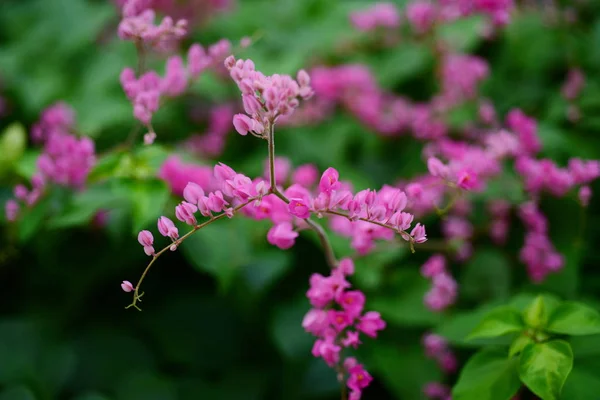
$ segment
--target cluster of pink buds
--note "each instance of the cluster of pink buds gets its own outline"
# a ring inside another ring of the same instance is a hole
[[[350,21],[357,30],[365,32],[373,31],[379,28],[393,29],[400,27],[400,16],[399,12],[394,4],[385,2],[377,3],[366,9],[351,13],[350,16]]]
[[[119,37],[124,40],[131,40],[151,47],[158,50],[163,50],[170,47],[172,43],[178,41],[186,35],[187,31],[187,21],[183,19],[174,22],[172,18],[168,16],[164,17],[159,25],[155,25],[155,11],[151,9],[149,0],[129,0],[122,6],[122,12],[123,18],[120,23],[118,29]]]
[[[548,274],[559,271],[564,265],[564,260],[561,254],[557,252],[552,244],[548,235],[548,226],[546,217],[540,212],[536,204],[532,202],[521,204],[519,211],[519,215],[527,230],[524,244],[520,252],[520,259],[527,267],[527,271],[531,280],[538,283],[544,280]]]
[[[5,207],[7,219],[11,221],[16,220],[20,208],[19,201],[29,207],[34,205],[41,198],[47,185],[52,184],[79,189],[83,187],[92,168],[96,161],[94,142],[88,137],[77,138],[72,132],[74,123],[74,111],[64,103],[58,103],[47,108],[42,114],[40,121],[33,126],[31,134],[34,140],[43,143],[43,150],[37,160],[37,171],[31,179],[31,190],[21,184],[14,188],[15,199],[8,200]]]
[[[435,360],[440,368],[446,373],[452,373],[456,371],[458,366],[458,362],[455,355],[449,347],[447,341],[442,336],[431,333],[423,335],[423,344],[425,351],[425,355],[429,358]]]
[[[206,190],[211,190],[216,184],[213,175],[212,167],[184,163],[178,156],[174,155],[166,159],[161,166],[158,173],[158,177],[166,182],[174,195],[182,196],[186,185],[190,182],[196,183]]]
[[[314,94],[310,84],[310,77],[303,69],[297,73],[297,81],[287,75],[278,75],[266,76],[260,72],[255,70],[255,64],[250,60],[237,60],[231,55],[225,60],[225,65],[228,69],[232,78],[236,83],[242,93],[243,106],[246,114],[236,114],[233,119],[234,127],[238,133],[245,136],[249,133],[265,139],[266,133],[279,117],[290,116],[299,105],[299,98],[306,100]]]
[[[451,388],[449,386],[439,382],[428,382],[423,389],[423,392],[426,397],[431,400],[452,400],[451,392]]]
[[[453,103],[457,103],[464,99],[472,99],[476,96],[479,83],[489,75],[489,68],[487,62],[479,57],[461,54],[452,54],[444,57],[442,64],[442,78],[443,96],[446,96],[447,100]]]
[[[431,289],[425,294],[424,301],[425,305],[431,310],[437,312],[442,311],[454,304],[457,298],[458,285],[452,276],[447,270],[446,265],[446,259],[441,254],[437,254],[430,257],[421,267],[421,275],[426,278],[431,279],[432,285]]]
[[[203,135],[192,135],[186,142],[186,148],[195,153],[206,156],[213,157],[220,155],[223,151],[225,144],[225,139],[231,128],[231,123],[234,113],[230,105],[226,104],[217,106],[211,110],[207,129]]]
[[[537,160],[525,157],[517,159],[515,164],[515,168],[523,178],[526,190],[535,195],[544,190],[555,196],[559,197],[563,196],[577,185],[584,185],[589,183],[600,176],[600,162],[594,160],[586,161],[575,158],[570,160],[568,168],[559,168],[552,160],[548,159]]]
[[[146,125],[150,124],[153,114],[159,109],[161,96],[176,97],[184,93],[192,81],[198,78],[203,71],[217,64],[222,61],[223,53],[230,51],[230,43],[226,41],[221,41],[208,48],[208,54],[198,43],[191,46],[188,55],[187,68],[181,56],[172,56],[167,60],[164,78],[160,76],[154,71],[144,72],[138,79],[132,68],[125,68],[122,72],[120,78],[121,84],[125,93],[133,105],[133,113],[136,119]],[[149,143],[153,142],[152,132],[144,140]]]
[[[351,286],[346,278],[354,273],[354,266],[351,259],[343,259],[327,278],[319,274],[313,274],[310,279],[310,287],[306,295],[313,307],[304,318],[302,324],[305,330],[318,338],[315,342],[312,351],[313,356],[322,358],[331,367],[339,372],[338,378],[341,382],[347,376],[346,384],[351,391],[348,399],[359,400],[362,392],[373,379],[360,363],[359,365],[354,357],[348,357],[342,362],[341,355],[344,348],[356,348],[361,344],[360,333],[375,339],[379,330],[384,329],[386,325],[378,312],[372,311],[364,313],[365,295],[359,290],[348,290]]]

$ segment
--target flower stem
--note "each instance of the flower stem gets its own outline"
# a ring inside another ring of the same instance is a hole
[[[133,307],[141,311],[137,304],[143,294],[139,294],[139,289],[145,277],[154,263],[160,256],[174,245],[178,246],[186,239],[194,233],[199,230],[214,222],[227,216],[224,212],[220,214],[212,217],[208,220],[200,224],[194,226],[193,229],[177,240],[172,244],[168,245],[155,254],[152,259],[143,272],[135,288],[133,302],[125,308]],[[234,213],[240,210],[249,204],[258,199],[258,197],[252,197],[245,202],[233,208]]]
[[[289,205],[290,201],[284,194],[280,192],[276,185],[274,160],[275,156],[274,133],[275,133],[274,124],[271,122],[267,139],[268,143],[269,172],[270,182],[270,192],[281,199],[283,201]],[[333,269],[337,267],[338,263],[331,244],[323,227],[312,219],[306,218],[304,220],[317,234],[322,245],[328,265]]]

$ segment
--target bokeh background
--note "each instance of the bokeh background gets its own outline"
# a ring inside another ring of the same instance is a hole
[[[109,182],[81,195],[56,189],[17,228],[0,217],[0,400],[67,399],[81,400],[260,399],[335,399],[340,395],[334,372],[309,353],[314,339],[299,326],[309,306],[305,297],[310,273],[328,271],[317,241],[311,233],[302,234],[293,250],[279,251],[264,240],[270,224],[237,218],[213,225],[196,235],[178,251],[159,260],[144,283],[143,312],[123,309],[131,300],[118,286],[124,278],[136,282],[147,261],[136,240],[136,233],[177,204],[164,183],[151,177],[169,154],[183,151],[182,139],[206,131],[209,108],[218,103],[240,107],[237,89],[231,81],[207,73],[187,94],[162,108],[154,121],[160,145],[119,154],[93,173]],[[485,237],[477,241],[473,259],[453,269],[461,288],[459,306],[439,315],[426,309],[422,299],[430,284],[417,271],[429,254],[424,251],[413,255],[404,247],[389,245],[374,254],[358,258],[355,285],[367,293],[367,308],[380,311],[389,325],[378,340],[366,340],[358,354],[376,379],[364,396],[369,399],[420,399],[423,384],[443,377],[433,361],[424,356],[420,338],[431,329],[446,336],[463,362],[474,350],[463,338],[488,308],[507,301],[518,291],[543,291],[600,305],[600,278],[596,248],[600,238],[599,201],[594,197],[589,208],[582,210],[572,198],[542,201],[556,247],[568,256],[567,268],[538,287],[530,284],[516,256],[524,230],[515,222],[507,247],[493,247]],[[99,155],[127,139],[135,120],[117,79],[123,67],[136,65],[135,46],[117,39],[118,9],[111,1],[73,0],[3,0],[0,4],[0,132],[12,131],[0,138],[0,205],[12,196],[12,186],[31,176],[39,149],[25,145],[19,130],[28,130],[45,107],[61,99],[75,108],[78,130],[94,139]],[[477,17],[446,28],[445,35],[464,50],[488,59],[492,72],[480,91],[494,101],[501,116],[515,106],[538,118],[545,156],[564,164],[569,157],[600,159],[600,2],[582,1],[523,1],[509,26],[493,40],[483,40]],[[207,1],[193,2],[193,30],[186,42],[209,44],[226,37],[236,44],[244,35],[256,39],[248,49],[236,49],[236,56],[252,59],[262,72],[295,74],[296,70],[322,64],[361,63],[367,65],[382,87],[417,101],[429,99],[436,89],[434,56],[426,45],[406,39],[391,47],[372,46],[348,22],[348,13],[371,3],[329,0],[242,0],[227,5]],[[419,142],[408,136],[382,137],[342,109],[321,122],[278,129],[277,153],[295,164],[314,163],[322,170],[333,165],[357,187],[377,187],[426,171]],[[223,154],[213,159],[182,155],[187,161],[208,166],[220,160],[250,176],[262,175],[266,152],[264,142],[230,133]],[[576,103],[581,116],[575,123],[568,118],[569,105],[559,91],[572,65],[586,72],[586,84]],[[574,344],[577,365],[600,371],[600,351],[577,357],[577,348],[600,349],[600,338],[591,336]],[[484,196],[521,198],[522,186],[490,188]],[[476,110],[465,106],[454,113],[452,122],[458,125],[475,118]],[[346,239],[332,237],[339,255],[352,254]],[[437,220],[426,220],[430,239],[440,235]],[[567,381],[565,399],[575,399],[578,382]],[[149,61],[160,70],[164,60],[157,56]],[[114,183],[122,186],[122,196],[115,196]],[[600,376],[590,381],[600,387]]]

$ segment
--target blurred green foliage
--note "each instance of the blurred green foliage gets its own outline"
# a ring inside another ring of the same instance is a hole
[[[130,301],[117,285],[124,279],[136,280],[147,262],[135,239],[135,232],[153,225],[157,216],[170,211],[175,203],[164,184],[153,176],[178,139],[205,128],[187,117],[191,109],[239,97],[231,84],[212,75],[204,76],[191,93],[160,110],[155,127],[160,136],[159,145],[130,152],[106,152],[127,139],[134,124],[130,108],[117,80],[122,67],[135,65],[135,48],[116,39],[117,10],[109,1],[75,0],[7,0],[0,3],[0,94],[8,100],[9,113],[0,122],[0,205],[11,196],[12,185],[34,173],[36,150],[24,149],[22,126],[30,127],[44,106],[63,99],[76,109],[79,130],[95,139],[100,157],[86,192],[56,191],[24,216],[18,230],[2,222],[0,255],[0,400],[58,399],[91,400],[248,399],[331,399],[339,397],[335,373],[310,355],[312,339],[299,325],[309,306],[304,296],[310,273],[327,271],[317,240],[309,231],[292,250],[282,252],[265,244],[266,224],[239,218],[218,223],[190,238],[179,252],[160,258],[146,282],[142,314],[122,309]],[[460,308],[441,315],[428,311],[421,300],[429,286],[417,270],[429,254],[382,246],[380,251],[357,260],[356,285],[367,293],[367,308],[380,311],[389,326],[377,341],[368,340],[359,353],[376,381],[364,395],[369,399],[420,399],[422,384],[442,378],[433,361],[426,359],[420,346],[421,335],[428,329],[446,336],[464,361],[483,344],[508,344],[501,339],[465,340],[491,308],[504,303],[527,304],[516,292],[549,292],[598,307],[600,289],[599,256],[593,250],[600,237],[600,202],[595,199],[585,212],[571,199],[543,199],[543,208],[549,218],[554,244],[567,257],[567,267],[538,287],[526,283],[524,268],[514,256],[522,240],[522,229],[515,223],[506,249],[494,248],[483,238],[471,262],[453,272],[461,284]],[[539,118],[544,155],[563,163],[571,156],[600,159],[600,5],[590,1],[579,6],[577,25],[549,24],[540,13],[523,11],[492,43],[479,38],[480,18],[470,18],[445,27],[438,33],[457,46],[488,58],[493,69],[482,93],[495,101],[501,114],[516,106]],[[207,45],[223,37],[233,40],[254,35],[260,39],[238,55],[252,58],[262,72],[289,73],[319,63],[367,63],[381,85],[417,100],[426,99],[435,91],[433,56],[425,45],[408,42],[390,50],[366,47],[366,51],[343,51],[343,43],[365,39],[348,25],[348,13],[369,3],[325,0],[240,0],[232,11],[217,17],[189,38]],[[280,129],[276,151],[296,164],[311,162],[323,168],[333,165],[358,187],[375,187],[425,171],[420,144],[409,138],[379,138],[345,112],[339,112],[322,125]],[[597,400],[600,392],[600,334],[572,341],[575,366],[564,386],[562,400]],[[229,137],[226,153],[218,159],[250,175],[261,174],[266,151],[258,141]],[[484,383],[500,379],[502,389],[511,387],[517,378],[504,368],[510,361],[487,349],[473,358],[462,374],[473,374]],[[559,88],[570,65],[582,66],[588,81],[579,102],[583,118],[576,124],[569,123]],[[509,175],[483,195],[519,203],[523,189]],[[473,117],[474,109],[457,110],[451,122],[459,127]],[[338,256],[351,254],[346,239],[332,238]],[[108,210],[106,228],[99,228],[92,220],[98,210]],[[491,358],[499,367],[482,374],[476,363]],[[434,219],[427,225],[430,238],[440,233]],[[162,59],[151,59],[152,65],[161,66]]]

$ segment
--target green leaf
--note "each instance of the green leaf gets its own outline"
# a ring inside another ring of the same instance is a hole
[[[128,179],[122,179],[114,182],[115,186],[115,192],[120,195],[124,195],[128,197],[131,203],[133,211],[133,221],[132,232],[137,235],[138,232],[148,226],[158,218],[162,213],[170,195],[170,191],[165,182],[157,179],[140,180]]]
[[[506,306],[497,308],[487,315],[471,333],[468,338],[469,339],[495,337],[522,331],[525,327],[523,320],[518,311],[511,307]]]
[[[520,353],[521,353],[525,346],[529,344],[533,344],[534,340],[529,336],[525,334],[522,334],[513,341],[509,349],[509,357],[512,357]]]
[[[16,171],[20,176],[29,180],[35,173],[37,169],[37,160],[40,154],[40,150],[27,150],[17,162],[15,167]]]
[[[370,344],[370,353],[368,361],[368,365],[372,365],[377,376],[381,376],[382,381],[389,390],[397,396],[393,398],[406,399],[417,399],[422,398],[422,389],[425,384],[432,381],[440,381],[442,378],[442,374],[439,368],[437,368],[434,361],[425,357],[424,353],[417,347],[413,346],[401,347],[394,343],[378,341]]]
[[[588,335],[600,333],[600,313],[593,309],[581,303],[573,302],[565,302],[558,307],[550,316],[548,323],[547,330],[551,332],[570,335]]]
[[[252,221],[241,218],[232,218],[218,221],[198,231],[184,241],[181,247],[184,255],[188,261],[197,268],[210,274],[216,278],[223,290],[228,288],[242,267],[247,264],[252,255],[252,248],[250,240],[251,230],[256,228]],[[179,231],[183,234],[183,230]]]
[[[580,367],[578,363],[573,368],[563,388],[561,398],[568,400],[597,400],[600,392],[600,377],[598,374],[597,370],[591,370]]]
[[[52,228],[61,228],[84,225],[88,224],[97,212],[101,210],[113,210],[118,206],[127,204],[127,198],[121,194],[114,193],[108,185],[97,185],[88,187],[84,192],[75,194],[71,203],[64,212],[54,217],[49,220],[48,226]]]
[[[24,386],[13,386],[15,387],[10,387],[0,392],[0,400],[36,400],[36,397],[32,391],[28,388]]]
[[[522,381],[529,389],[543,400],[555,400],[559,399],[562,388],[573,366],[573,355],[571,347],[568,343],[562,340],[554,340],[549,342],[526,345],[520,357],[519,368],[519,374]]]
[[[548,313],[544,302],[544,298],[540,295],[535,298],[526,308],[523,313],[523,319],[527,325],[527,326],[535,328],[542,328],[546,326],[548,318]]]
[[[22,124],[15,122],[5,128],[3,132],[0,135],[0,173],[4,172],[5,169],[11,169],[23,154],[25,150],[27,139],[27,135],[25,129]]]
[[[442,316],[427,309],[423,302],[423,295],[430,289],[430,284],[426,279],[422,278],[416,270],[403,270],[396,273],[397,280],[396,285],[404,289],[395,290],[393,294],[380,295],[370,300],[371,307],[379,311],[384,319],[390,323],[402,326],[429,326],[433,325],[441,320]]]
[[[460,280],[461,296],[474,300],[492,300],[504,298],[508,296],[510,292],[510,263],[505,253],[495,248],[482,248],[477,251],[469,262],[461,269],[462,273]]]
[[[19,231],[19,239],[23,242],[30,240],[41,228],[45,219],[49,213],[50,207],[50,200],[48,196],[46,196],[36,204],[31,207],[32,208],[25,209],[19,217],[18,223]]]
[[[480,15],[477,15],[465,18],[461,18],[453,22],[444,24],[440,24],[438,32],[442,40],[455,50],[468,51],[473,49],[482,39],[486,24],[485,18]]]
[[[517,359],[506,357],[506,352],[493,349],[487,349],[479,352],[469,359],[469,360],[463,368],[457,382],[452,391],[452,400],[509,400],[514,396],[521,386],[517,371]]]

